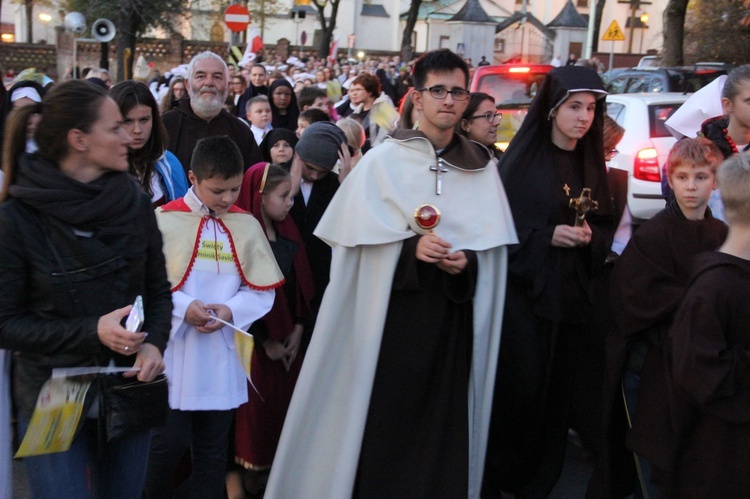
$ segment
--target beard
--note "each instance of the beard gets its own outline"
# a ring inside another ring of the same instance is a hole
[[[192,109],[196,115],[203,119],[209,119],[213,118],[219,114],[223,108],[224,103],[226,99],[226,92],[221,92],[215,88],[203,88],[202,90],[190,92],[190,101]]]

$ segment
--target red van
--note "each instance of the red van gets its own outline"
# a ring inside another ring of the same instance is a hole
[[[537,93],[546,74],[554,68],[550,65],[532,64],[505,64],[493,66],[481,66],[476,69],[470,84],[470,92],[484,92],[494,97],[497,109],[503,115],[497,131],[497,145],[500,149],[505,150],[518,129],[526,115],[531,102]]]

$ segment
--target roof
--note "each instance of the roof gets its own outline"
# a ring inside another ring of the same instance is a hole
[[[457,21],[465,22],[486,23],[497,24],[496,20],[489,16],[480,4],[478,0],[467,0],[459,12],[448,20],[450,22],[459,22]]]
[[[438,0],[429,2],[423,1],[419,10],[418,19],[423,20],[428,19],[451,20],[463,10],[469,2],[468,0]],[[496,0],[477,0],[477,2],[487,16],[494,22],[500,22],[513,12],[504,7]],[[408,8],[400,16],[402,20],[405,20],[408,14]],[[489,21],[476,21],[476,19],[460,19],[472,22],[491,22]]]
[[[422,2],[419,8],[418,15],[418,20],[423,20],[438,10],[449,5],[456,3],[456,0],[437,0],[433,2]],[[403,19],[407,19],[409,7],[407,3],[407,9],[401,13],[400,18]]]
[[[377,4],[363,3],[362,7],[361,16],[379,17],[383,17],[387,18],[390,17],[382,4]]]
[[[295,4],[290,10],[290,12],[298,12],[303,11],[307,14],[312,15],[317,15],[318,11],[310,5],[297,5]]]
[[[588,23],[573,5],[572,0],[568,0],[564,7],[556,17],[551,22],[547,24],[547,27],[552,28],[588,28]]]
[[[499,33],[512,26],[517,23],[528,22],[549,39],[554,39],[556,36],[556,32],[546,26],[538,19],[530,13],[524,14],[520,12],[517,12],[496,26],[496,33]]]

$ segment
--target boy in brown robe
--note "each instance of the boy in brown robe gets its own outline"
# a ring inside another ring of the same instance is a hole
[[[674,438],[667,395],[667,376],[664,369],[665,352],[663,342],[689,282],[692,256],[718,248],[726,237],[727,229],[724,223],[713,218],[707,206],[711,193],[715,187],[715,172],[723,157],[717,147],[706,139],[683,139],[674,146],[667,160],[667,168],[670,185],[675,193],[675,199],[669,201],[665,209],[640,227],[634,234],[615,267],[612,284],[612,305],[617,332],[608,341],[617,343],[619,348],[608,348],[609,352],[617,352],[616,356],[608,358],[608,368],[613,375],[609,387],[610,405],[620,393],[620,378],[627,398],[628,416],[632,425],[627,444],[640,459],[642,484],[654,496],[654,485],[664,485],[663,472],[668,469],[673,450]]]
[[[750,497],[750,452],[750,340],[750,308],[746,305],[750,292],[750,154],[734,155],[722,165],[717,175],[729,229],[728,237],[718,252],[701,255],[697,260],[696,271],[665,342],[671,396],[686,403],[672,419],[681,429],[666,496],[683,498],[716,497]]]

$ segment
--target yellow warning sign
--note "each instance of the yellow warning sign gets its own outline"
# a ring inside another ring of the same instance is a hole
[[[613,20],[611,24],[610,24],[602,38],[603,41],[625,41],[625,36],[623,32],[620,28],[616,20]]]

